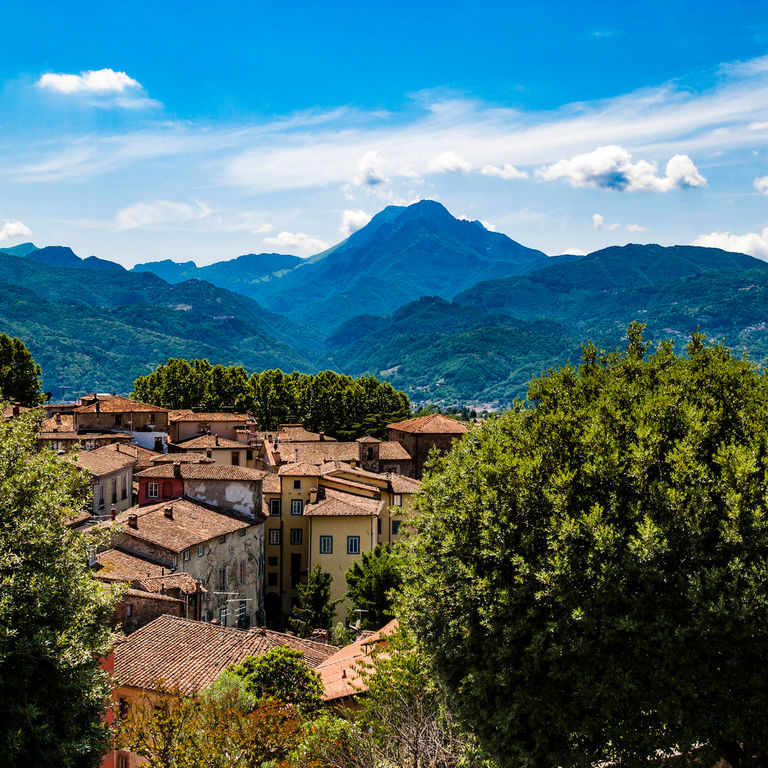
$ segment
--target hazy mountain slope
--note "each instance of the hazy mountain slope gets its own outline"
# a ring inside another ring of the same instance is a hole
[[[547,263],[548,257],[541,252],[525,247],[503,235],[486,230],[480,223],[455,219],[443,206],[432,201],[422,201],[405,208],[389,207],[373,218],[370,223],[337,246],[301,265],[284,276],[261,287],[258,299],[269,308],[294,318],[328,330],[356,314],[389,314],[404,303],[426,295],[438,295],[447,298],[481,280],[522,273]]]
[[[37,246],[30,242],[23,243],[13,246],[0,249],[0,253],[6,253],[13,256],[20,256],[22,257],[27,255],[33,251],[38,250]]]

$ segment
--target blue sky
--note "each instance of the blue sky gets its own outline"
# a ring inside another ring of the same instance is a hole
[[[621,242],[700,243],[747,251],[768,260],[768,11],[761,2],[537,2],[411,2],[380,3],[146,2],[2,4],[6,33],[0,64],[0,246],[31,239],[37,244],[68,244],[81,256],[93,254],[128,264],[163,258],[209,263],[248,252],[273,251],[310,255],[343,238],[384,206],[428,198],[440,200],[456,215],[473,218],[545,252],[587,251]]]

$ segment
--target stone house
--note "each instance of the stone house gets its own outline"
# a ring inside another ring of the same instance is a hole
[[[188,409],[183,410],[173,410],[169,412],[169,439],[171,443],[176,444],[207,434],[215,434],[230,440],[237,440],[238,430],[244,430],[249,423],[255,427],[248,415],[244,414],[195,412]]]
[[[212,459],[215,464],[225,466],[253,466],[254,449],[247,444],[212,433],[195,437],[169,446],[169,450],[187,453],[192,452],[204,455]]]
[[[449,451],[453,442],[468,432],[466,425],[461,422],[444,416],[440,414],[431,414],[410,419],[388,425],[390,443],[399,443],[413,459],[413,476],[420,479],[423,475],[424,465],[429,453],[433,448],[442,453]]]
[[[102,520],[108,518],[112,506],[119,513],[132,505],[132,491],[134,456],[121,446],[105,446],[92,451],[85,451],[79,454],[75,463],[81,470],[90,473],[93,491],[90,510],[93,520]]]

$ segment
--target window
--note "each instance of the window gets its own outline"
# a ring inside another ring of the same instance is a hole
[[[104,498],[104,485],[100,483],[99,488],[99,498],[98,505],[100,509],[103,509],[105,505]]]
[[[232,451],[231,454],[231,462],[232,466],[239,466],[240,461],[239,460],[240,456],[240,452],[238,451]]]
[[[269,572],[267,576],[267,582],[269,587],[274,587],[278,585],[278,574],[275,572]]]
[[[240,537],[244,537],[246,535],[247,531],[247,529],[246,528],[242,528],[241,530],[240,528],[239,535]]]
[[[290,573],[291,587],[294,588],[300,583],[301,571],[301,553],[292,553],[290,557]]]
[[[221,536],[219,540],[219,543],[223,543],[222,544],[226,542],[226,535],[222,536]]]
[[[149,482],[147,489],[147,496],[150,498],[157,498],[159,494],[159,484],[156,482]]]
[[[394,506],[402,506],[402,498],[401,494],[395,494],[394,497],[393,502],[394,500]]]
[[[392,520],[392,535],[398,535],[401,522],[400,520]]]
[[[360,536],[347,536],[347,554],[352,555],[356,555],[360,553]]]
[[[250,462],[253,458],[253,450],[251,449],[246,449],[246,460]]]
[[[225,591],[227,587],[227,581],[226,568],[222,566],[219,570],[219,591]]]
[[[204,554],[204,546],[205,545],[202,544],[198,545],[197,553],[198,557],[202,557]]]
[[[269,531],[269,545],[280,545],[280,535],[281,531],[278,529],[273,529]]]
[[[121,497],[124,501],[127,497],[127,479],[125,475],[124,474],[122,478],[121,489]]]
[[[111,499],[111,503],[116,505],[117,499],[117,480],[116,478],[111,481],[111,492],[112,490]]]
[[[125,616],[130,618],[133,614],[133,606],[134,605],[129,604],[125,605]]]
[[[295,499],[291,501],[291,514],[294,516],[298,516],[302,515],[303,507],[303,501],[299,499]]]
[[[299,479],[294,479],[293,484],[293,489],[296,490],[300,490],[301,488],[301,480]]]
[[[117,412],[114,416],[114,425],[117,426],[122,426],[122,414],[118,413]]]
[[[276,556],[272,556],[268,557],[268,565],[271,567],[277,567],[279,562],[279,558]]]
[[[119,754],[117,757],[117,768],[129,768],[129,756],[125,754]]]
[[[373,460],[373,448],[368,446],[367,451],[367,460]]]
[[[188,561],[190,558],[190,551],[189,549],[185,549],[183,553],[183,559],[184,561]]]
[[[302,545],[302,529],[298,528],[292,528],[290,531],[290,545]]]
[[[176,568],[178,564],[178,555],[174,555],[173,560],[173,567]]]
[[[377,534],[380,535],[381,535],[382,531],[382,523],[381,519],[378,519],[377,522]]]
[[[270,511],[270,515],[275,516],[281,515],[281,499],[270,499],[269,505]]]
[[[227,608],[225,607],[219,610],[219,618],[221,626],[227,627]]]
[[[240,561],[240,582],[241,584],[245,583],[246,579],[247,569],[247,565],[246,561]]]
[[[319,550],[320,554],[332,554],[333,550],[333,537],[329,535],[319,536]]]

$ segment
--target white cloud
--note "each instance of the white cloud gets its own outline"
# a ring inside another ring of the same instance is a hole
[[[60,74],[48,73],[41,76],[37,83],[39,87],[66,94],[85,92],[102,94],[109,93],[122,93],[129,89],[141,89],[140,83],[123,72],[117,72],[109,68],[99,70],[82,71],[79,75],[71,74]]]
[[[748,254],[768,261],[768,226],[758,233],[754,232],[741,235],[733,234],[729,232],[715,232],[700,235],[693,241],[693,245],[718,248],[728,251]]]
[[[664,176],[659,176],[656,164],[643,160],[633,163],[629,152],[626,148],[615,145],[607,145],[569,159],[564,159],[538,170],[535,176],[544,181],[563,181],[574,187],[589,187],[634,192],[638,191],[665,192],[675,189],[706,186],[706,180],[687,155],[675,155],[667,163]]]
[[[762,131],[768,129],[768,121],[764,121],[760,122],[753,122],[748,125],[748,130],[753,131]]]
[[[197,201],[193,204],[161,200],[156,201],[138,202],[120,210],[115,217],[114,231],[122,231],[150,226],[177,224],[206,218],[213,210],[204,203]]]
[[[494,176],[507,180],[512,179],[527,179],[529,175],[526,171],[521,171],[511,164],[506,163],[502,166],[498,166],[489,164],[484,165],[479,172],[483,175]]]
[[[372,219],[371,215],[362,210],[345,210],[342,214],[341,224],[338,231],[345,237],[347,237],[367,224]]]
[[[753,183],[755,188],[759,193],[768,195],[768,176],[761,177],[755,178]]]
[[[480,223],[488,230],[492,232],[496,232],[496,227],[491,223],[485,220],[480,220]]]
[[[446,151],[437,155],[430,160],[427,167],[428,172],[433,173],[454,173],[467,172],[471,170],[471,166],[463,157],[452,151]]]
[[[568,248],[562,251],[562,255],[570,255],[583,256],[587,254],[584,250],[576,248]]]
[[[621,227],[621,224],[617,222],[609,224],[606,224],[603,216],[597,213],[594,213],[592,218],[593,224],[593,228],[596,230],[605,230],[612,231]]]
[[[369,150],[363,154],[358,163],[358,175],[353,178],[352,183],[356,186],[374,186],[387,183],[389,181],[386,177],[383,171],[385,160],[379,153],[374,150]]]
[[[27,236],[32,234],[30,229],[19,220],[6,220],[0,230],[0,241],[4,241],[21,236]]]
[[[301,232],[294,233],[286,231],[282,231],[277,236],[264,239],[264,243],[282,249],[286,249],[298,251],[301,255],[312,255],[327,249],[329,244],[321,240]]]
[[[626,229],[631,232],[640,232],[645,231],[646,227],[641,225],[635,224],[634,223],[626,226]]]

